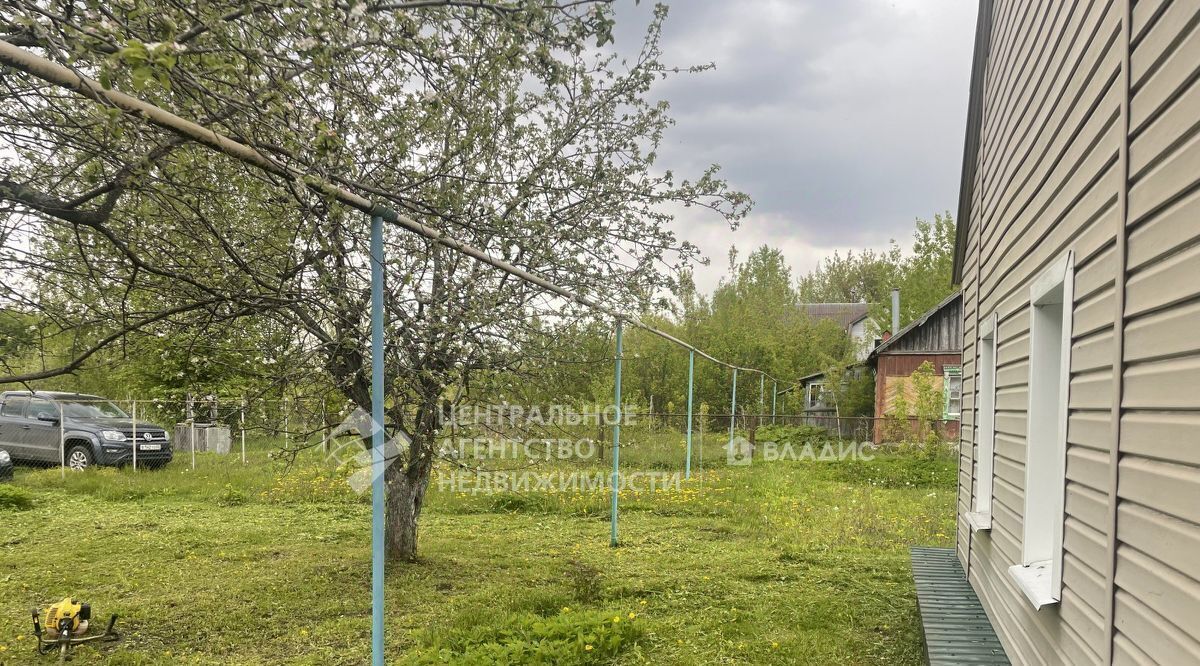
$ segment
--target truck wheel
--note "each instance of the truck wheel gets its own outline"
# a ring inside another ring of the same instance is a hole
[[[74,471],[83,471],[92,465],[94,461],[94,457],[89,447],[85,445],[77,444],[70,447],[67,452],[65,461],[67,466]]]

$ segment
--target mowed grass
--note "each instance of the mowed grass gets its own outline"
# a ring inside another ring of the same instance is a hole
[[[387,585],[387,663],[618,663],[918,664],[924,658],[907,549],[912,544],[949,546],[953,543],[954,459],[917,453],[878,456],[872,461],[760,461],[746,467],[725,467],[720,434],[706,440],[704,465],[696,461],[694,479],[665,490],[627,490],[621,496],[620,548],[609,548],[608,493],[600,489],[474,493],[434,482],[422,522],[420,562],[389,566]],[[256,444],[247,461],[200,454],[194,473],[187,455],[157,472],[101,469],[60,478],[59,470],[20,470],[10,492],[29,497],[33,506],[0,501],[0,664],[35,664],[29,612],[70,594],[92,602],[98,625],[115,612],[125,639],[113,646],[79,648],[77,664],[365,664],[370,650],[369,498],[354,493],[345,480],[351,470],[314,452],[288,467],[268,459],[269,442]],[[676,434],[636,437],[623,456],[623,471],[683,471]],[[570,465],[542,463],[534,473],[604,472],[604,462]]]

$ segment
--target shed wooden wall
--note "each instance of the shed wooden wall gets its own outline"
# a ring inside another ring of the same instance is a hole
[[[1200,83],[1200,0],[996,0],[991,16],[990,53],[984,69],[981,132],[973,183],[963,268],[963,401],[958,534],[958,553],[1014,664],[1200,663],[1200,335]],[[1029,365],[1029,289],[1031,281],[1069,249],[1076,254],[1069,404],[1062,603],[1035,611],[1005,572],[1021,558]],[[976,488],[975,403],[978,321],[998,313],[993,528],[972,534],[965,520]]]
[[[891,339],[885,349],[887,353],[902,353],[906,352],[930,354],[937,353],[959,353],[963,339],[962,328],[962,299],[957,296],[939,310],[933,313],[922,323]]]

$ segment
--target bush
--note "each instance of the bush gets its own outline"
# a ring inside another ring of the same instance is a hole
[[[564,608],[559,614],[544,618],[533,614],[521,614],[514,617],[502,627],[486,626],[470,626],[430,638],[427,646],[410,654],[402,663],[415,664],[434,664],[451,663],[463,665],[530,664],[581,666],[611,662],[618,654],[641,636],[642,630],[634,614],[606,613],[596,611],[576,612]]]
[[[25,510],[32,508],[33,504],[33,498],[31,494],[23,488],[4,484],[0,484],[0,509]]]
[[[870,460],[850,460],[838,465],[830,467],[833,477],[839,481],[885,488],[928,487],[953,488],[957,479],[957,458],[951,455],[910,455],[883,456]]]

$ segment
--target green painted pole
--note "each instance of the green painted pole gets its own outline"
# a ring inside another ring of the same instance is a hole
[[[622,343],[622,322],[618,318],[616,326],[615,390],[614,388],[615,402],[614,406],[616,418],[613,427],[612,460],[613,464],[611,486],[611,509],[610,516],[611,528],[610,547],[618,547],[618,511],[619,477],[620,430],[621,418],[621,379],[623,348]]]
[[[689,358],[688,386],[687,401],[687,420],[686,451],[685,478],[691,479],[692,447],[693,409],[694,363],[695,351],[689,351]]]
[[[772,424],[774,424],[776,420],[776,405],[778,396],[777,387],[777,382],[773,380],[773,391],[771,412],[772,420]]]
[[[735,367],[733,370],[733,382],[731,394],[731,408],[729,432],[729,451],[733,451],[734,430],[736,410],[737,382],[738,369]]]

